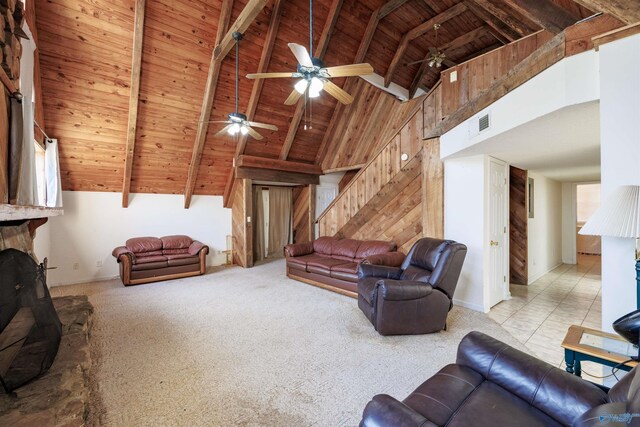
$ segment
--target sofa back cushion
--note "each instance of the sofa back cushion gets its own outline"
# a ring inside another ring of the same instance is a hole
[[[125,244],[126,248],[132,252],[137,255],[143,253],[148,256],[157,255],[162,255],[162,242],[160,239],[153,237],[139,237],[133,238],[127,240]]]
[[[320,237],[313,242],[313,249],[316,254],[326,255],[330,256],[332,254],[333,245],[339,241],[339,239],[332,237],[326,236],[322,236],[324,237]]]
[[[369,256],[374,255],[378,255],[386,253],[396,251],[398,246],[393,242],[384,241],[366,240],[361,242],[356,253],[355,258],[361,260]]]
[[[162,244],[164,250],[179,249],[188,249],[192,242],[192,240],[190,237],[183,235],[172,235],[170,236],[166,236],[161,238]]]
[[[359,247],[362,242],[358,240],[350,239],[342,239],[334,243],[332,251],[332,256],[335,258],[345,260],[353,260],[355,257]]]

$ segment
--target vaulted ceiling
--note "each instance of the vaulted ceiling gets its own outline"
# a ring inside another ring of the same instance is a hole
[[[36,8],[46,132],[59,140],[64,190],[123,191],[129,114],[136,0],[43,0],[36,3]],[[432,23],[439,23],[438,47],[443,47],[449,58],[458,63],[541,29],[590,16],[594,13],[571,0],[348,0],[314,0],[314,47],[326,33],[324,62],[330,66],[353,63],[360,56],[372,65],[376,74],[411,91],[430,88],[438,81],[440,69],[409,63],[425,59],[429,47],[435,45]],[[211,58],[220,26],[231,25],[246,7],[246,0],[146,0],[134,153],[131,165],[131,192],[185,194]],[[282,105],[293,87],[292,79],[271,79],[260,83],[241,77],[239,112],[255,109],[253,120],[278,125],[278,132],[263,131],[264,141],[247,139],[245,144],[230,136],[213,136],[221,127],[214,123],[208,127],[199,164],[193,170],[194,194],[223,195],[235,155],[242,154],[320,165],[318,154],[326,132],[335,116],[336,101],[325,93],[306,112],[302,105]],[[309,0],[269,0],[248,28],[240,45],[239,67],[241,76],[258,71],[260,62],[268,72],[295,70],[296,62],[286,44],[292,42],[308,45]],[[221,61],[210,120],[225,120],[228,113],[235,111],[234,92],[235,54],[233,50]],[[312,126],[303,126],[312,112]],[[347,79],[332,79],[342,87]],[[532,13],[526,5],[534,4]],[[223,13],[230,4],[230,14]],[[367,44],[367,34],[374,34]]]

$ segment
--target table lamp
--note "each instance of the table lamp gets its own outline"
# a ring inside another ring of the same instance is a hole
[[[640,257],[638,247],[638,240],[640,237],[640,185],[625,185],[617,188],[612,193],[601,205],[581,229],[578,234],[630,238],[634,238],[636,242],[636,251],[635,255],[636,261],[637,303],[637,308],[640,308]]]

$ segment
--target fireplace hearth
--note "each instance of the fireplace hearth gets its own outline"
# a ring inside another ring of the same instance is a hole
[[[36,263],[30,255],[15,249],[7,249],[0,252],[0,386],[8,393],[45,373],[53,363],[60,343],[62,330],[60,321],[52,302],[46,283],[45,267]]]

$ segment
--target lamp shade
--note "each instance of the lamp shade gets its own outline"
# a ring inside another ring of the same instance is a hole
[[[596,211],[578,233],[582,235],[591,235],[632,238],[640,238],[640,186],[636,185],[627,185],[617,188]]]

